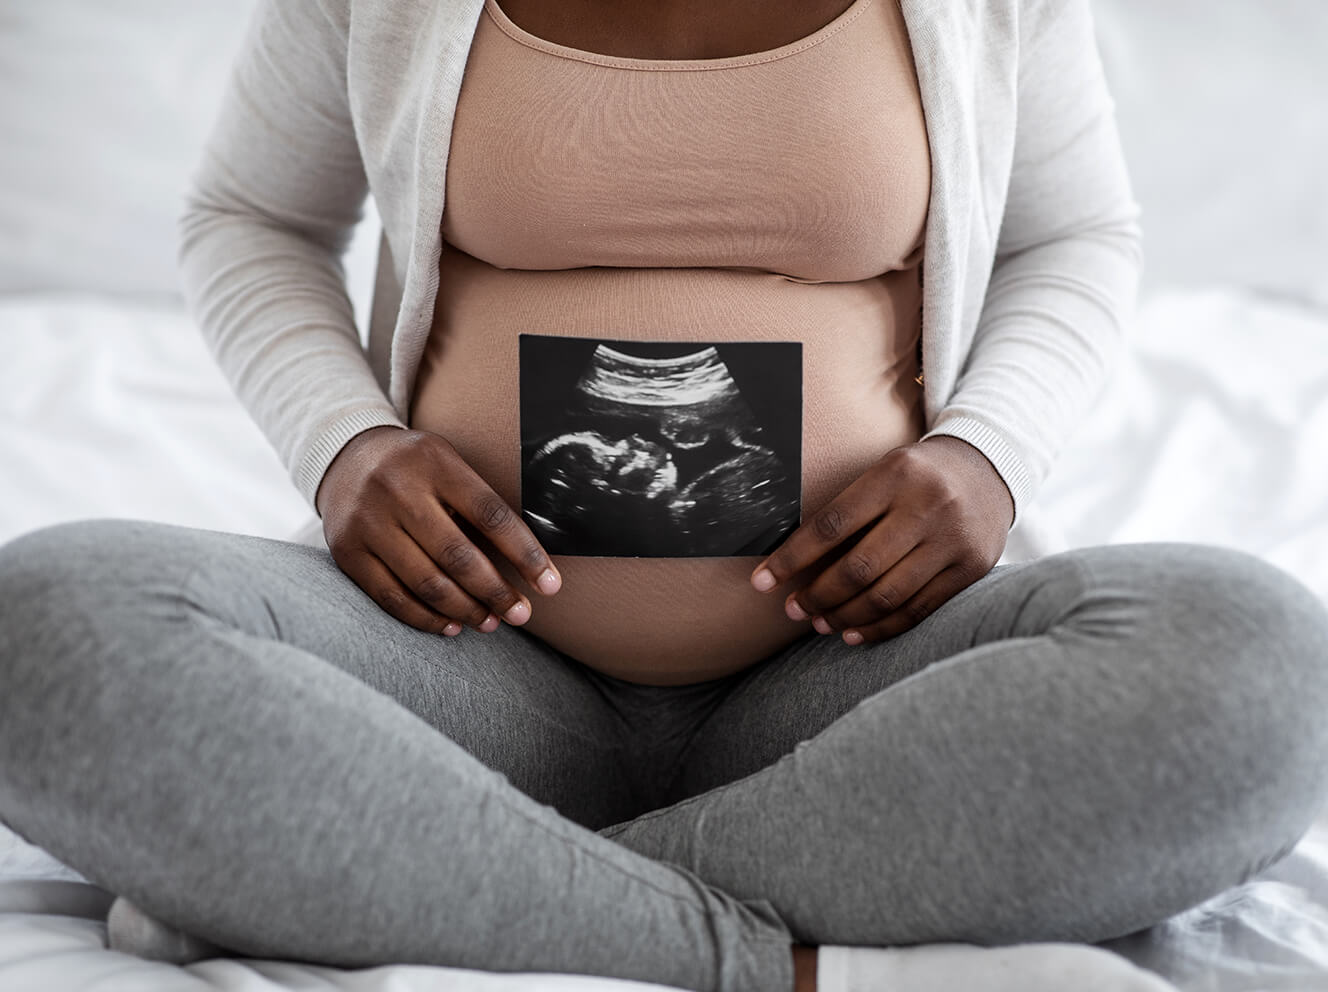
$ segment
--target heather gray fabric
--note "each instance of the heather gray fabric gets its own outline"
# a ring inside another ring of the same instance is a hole
[[[164,920],[244,954],[357,966],[411,961],[490,969],[582,972],[726,992],[791,988],[790,941],[890,944],[930,941],[1102,940],[1146,926],[1254,875],[1294,846],[1328,791],[1328,613],[1296,580],[1246,554],[1189,544],[1091,548],[998,569],[906,634],[868,650],[813,635],[768,662],[720,681],[678,688],[642,687],[599,676],[511,628],[451,640],[421,633],[386,616],[319,548],[137,521],[86,521],[37,530],[0,550],[0,819],[90,878]]]

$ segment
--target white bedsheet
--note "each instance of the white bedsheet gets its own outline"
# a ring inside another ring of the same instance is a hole
[[[1242,547],[1289,569],[1328,601],[1328,315],[1254,296],[1213,290],[1153,296],[1142,305],[1131,348],[1106,394],[1043,490],[1046,517],[1072,545],[1144,540],[1194,540]],[[0,542],[45,524],[91,516],[139,517],[274,537],[289,537],[310,516],[265,442],[235,401],[186,317],[174,307],[65,295],[0,296],[0,493]],[[348,971],[275,962],[213,961],[182,968],[145,962],[103,949],[106,894],[83,883],[80,875],[0,827],[0,989],[209,990],[343,989],[358,992],[555,992],[625,992],[645,986],[580,978],[495,976],[415,965]],[[1328,991],[1328,818],[1323,818],[1290,857],[1251,883],[1114,947],[1192,992]]]

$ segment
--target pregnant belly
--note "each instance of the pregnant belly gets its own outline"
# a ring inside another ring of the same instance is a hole
[[[527,508],[522,505],[523,434],[521,405],[526,405],[526,459],[530,460],[534,385],[561,372],[550,362],[522,365],[522,334],[612,343],[674,343],[732,349],[735,343],[781,342],[801,345],[794,373],[743,386],[767,410],[783,408],[777,422],[793,429],[793,519],[813,513],[891,448],[916,440],[923,431],[921,388],[914,382],[921,315],[917,267],[853,283],[806,283],[758,270],[605,268],[539,271],[497,269],[447,245],[443,257],[437,306],[412,396],[410,426],[442,434],[505,501],[555,528],[541,534],[564,578],[563,589],[551,599],[532,594],[533,615],[526,629],[569,656],[614,677],[649,685],[683,684],[721,677],[761,660],[808,632],[810,625],[787,620],[782,607],[787,590],[758,595],[747,580],[760,558],[749,541],[739,553],[717,552],[712,538],[692,545],[669,529],[646,526],[636,539],[655,542],[647,551],[630,542],[589,545],[591,554],[560,554],[557,523],[547,520],[562,478],[534,504],[527,465]],[[669,460],[672,507],[696,504],[677,497],[669,440],[628,442],[580,430],[557,442],[600,454],[597,490],[613,490],[609,462],[646,468],[661,480],[658,459]],[[699,426],[734,438],[748,464],[772,455],[737,427],[732,406],[694,405],[726,423]],[[725,494],[745,520],[788,503],[765,499],[754,488]],[[500,569],[524,588],[511,566],[497,559]],[[694,447],[673,436],[679,450]]]

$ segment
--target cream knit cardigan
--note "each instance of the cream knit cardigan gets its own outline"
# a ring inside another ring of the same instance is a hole
[[[354,435],[376,425],[404,425],[437,291],[448,148],[463,71],[483,0],[260,0],[182,216],[180,253],[184,294],[221,368],[311,505],[329,462]],[[1141,264],[1137,212],[1095,43],[1088,0],[900,0],[918,71],[933,170],[924,259],[923,360],[927,433],[956,435],[982,450],[1009,487],[1020,519],[1051,464],[1106,380],[1134,300]],[[368,194],[372,193],[384,224],[374,326],[363,348],[353,320],[340,259]]]

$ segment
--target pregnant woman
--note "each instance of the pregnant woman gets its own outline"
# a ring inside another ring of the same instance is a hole
[[[1306,589],[1275,568],[1238,552],[1181,543],[1090,548],[994,567],[1057,452],[1104,381],[1139,277],[1139,231],[1085,0],[854,0],[613,3],[608,0],[261,0],[182,222],[184,287],[219,363],[320,517],[327,548],[136,521],[82,521],[28,533],[0,550],[0,818],[119,897],[109,920],[112,946],[182,961],[212,952],[359,967],[399,962],[619,977],[713,992],[1160,989],[1166,984],[1092,944],[1145,928],[1251,877],[1292,849],[1328,792],[1328,614]],[[380,281],[400,286],[388,337],[360,346],[338,259],[372,192],[391,248]]]

